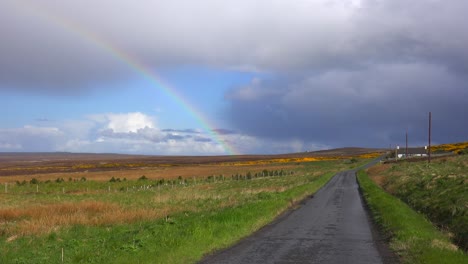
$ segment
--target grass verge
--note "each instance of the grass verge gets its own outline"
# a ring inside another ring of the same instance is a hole
[[[403,201],[416,211],[423,214],[440,229],[450,233],[453,242],[463,250],[468,251],[468,155],[461,155],[434,160],[430,165],[426,162],[402,162],[395,164],[387,164],[375,166],[367,171],[369,177],[387,192],[397,197]]]
[[[375,184],[364,171],[358,171],[358,180],[366,201],[372,213],[374,219],[384,232],[391,236],[390,247],[400,256],[403,263],[468,263],[468,256],[451,243],[449,236],[437,230],[435,226],[423,216],[414,211],[407,205],[395,197],[387,193]]]

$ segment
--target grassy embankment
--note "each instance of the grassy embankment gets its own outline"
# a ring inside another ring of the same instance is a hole
[[[373,182],[364,171],[359,172],[358,178],[365,197],[373,213],[375,219],[391,237],[390,247],[402,257],[404,263],[468,263],[468,256],[451,242],[457,242],[461,247],[466,246],[468,192],[468,179],[467,174],[468,156],[459,156],[435,161],[428,166],[425,162],[378,165],[368,170]],[[426,217],[433,221],[442,231],[438,230]],[[385,190],[378,187],[375,182],[382,186]],[[414,209],[423,214],[418,214]]]
[[[271,221],[279,214],[299,200],[313,193],[329,180],[335,172],[356,165],[341,161],[301,163],[292,171],[268,171],[268,176],[259,177],[264,171],[256,171],[254,166],[250,174],[212,177],[179,179],[167,181],[152,180],[101,182],[89,180],[85,181],[43,182],[8,185],[7,193],[2,193],[0,201],[0,263],[62,263],[62,249],[65,263],[188,263],[197,261],[206,253],[230,245]]]

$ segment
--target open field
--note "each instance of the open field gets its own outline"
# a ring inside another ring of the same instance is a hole
[[[298,155],[250,157],[220,157],[213,162],[206,157],[194,158],[189,162],[181,157],[120,157],[114,161],[110,158],[81,156],[77,159],[58,160],[50,157],[41,161],[33,156],[30,164],[3,157],[2,168],[6,175],[1,177],[2,186],[0,204],[0,263],[61,263],[61,255],[64,250],[64,263],[181,263],[194,262],[210,251],[229,245],[264,225],[296,202],[313,193],[336,172],[356,166],[365,162],[359,157],[370,157],[378,154],[356,153],[357,160],[350,160],[351,155],[343,155],[344,159],[337,159],[336,153],[325,158],[316,155],[315,160],[324,160],[311,162],[311,157]],[[94,168],[87,171],[65,171],[78,164],[104,165],[111,163],[120,165],[109,168]],[[168,164],[168,159],[179,159],[177,163]],[[43,172],[41,167],[53,167]],[[8,173],[16,169],[16,175]],[[127,164],[140,164],[133,167]],[[30,176],[28,170],[34,171]]]
[[[0,153],[0,182],[2,176],[44,174],[55,173],[86,172],[84,173],[94,172],[128,170],[162,169],[161,170],[171,167],[190,167],[186,170],[192,172],[193,167],[209,165],[225,165],[224,168],[234,166],[283,163],[305,162],[325,160],[338,160],[356,158],[372,158],[378,156],[386,150],[378,149],[352,148],[337,149],[313,152],[298,153],[277,155],[248,155],[226,156],[149,156],[106,154],[84,154],[62,153]]]
[[[363,159],[373,158],[382,154],[381,150],[352,148],[295,154],[275,155],[225,156],[178,157],[140,156],[105,154],[64,154],[56,153],[34,154],[10,154],[6,153],[0,154],[0,183],[22,181],[29,181],[32,176],[40,181],[55,180],[59,178],[77,180],[83,178],[92,179],[96,181],[107,181],[113,177],[130,180],[135,180],[144,175],[150,179],[171,179],[181,177],[185,178],[202,177],[213,175],[224,175],[228,177],[237,173],[245,174],[254,169],[258,171],[266,169],[271,170],[291,169],[302,163],[315,161]]]
[[[453,242],[464,250],[468,250],[468,155],[460,155],[433,160],[430,165],[426,161],[416,162],[402,162],[395,164],[386,164],[373,167],[368,170],[370,177],[379,185],[388,192],[397,197],[419,212],[425,215],[440,228],[449,234]]]

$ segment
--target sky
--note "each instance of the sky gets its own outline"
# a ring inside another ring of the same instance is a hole
[[[109,0],[94,1],[2,0],[0,4],[0,104],[4,112],[0,115],[0,152],[79,152],[166,155],[213,155],[286,153],[352,146],[383,148],[404,144],[407,130],[410,146],[425,146],[428,140],[428,112],[432,113],[432,144],[468,141],[468,1],[462,0],[301,0],[291,1],[269,0],[239,0],[233,1],[201,0],[141,1]]]

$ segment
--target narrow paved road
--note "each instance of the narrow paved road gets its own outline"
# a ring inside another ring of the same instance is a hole
[[[382,242],[376,241],[373,237],[371,225],[359,194],[355,171],[345,171],[337,174],[311,199],[309,199],[298,209],[261,230],[252,236],[244,239],[235,246],[205,258],[201,263],[294,263],[388,263],[392,261],[379,252],[377,248],[381,249]]]

